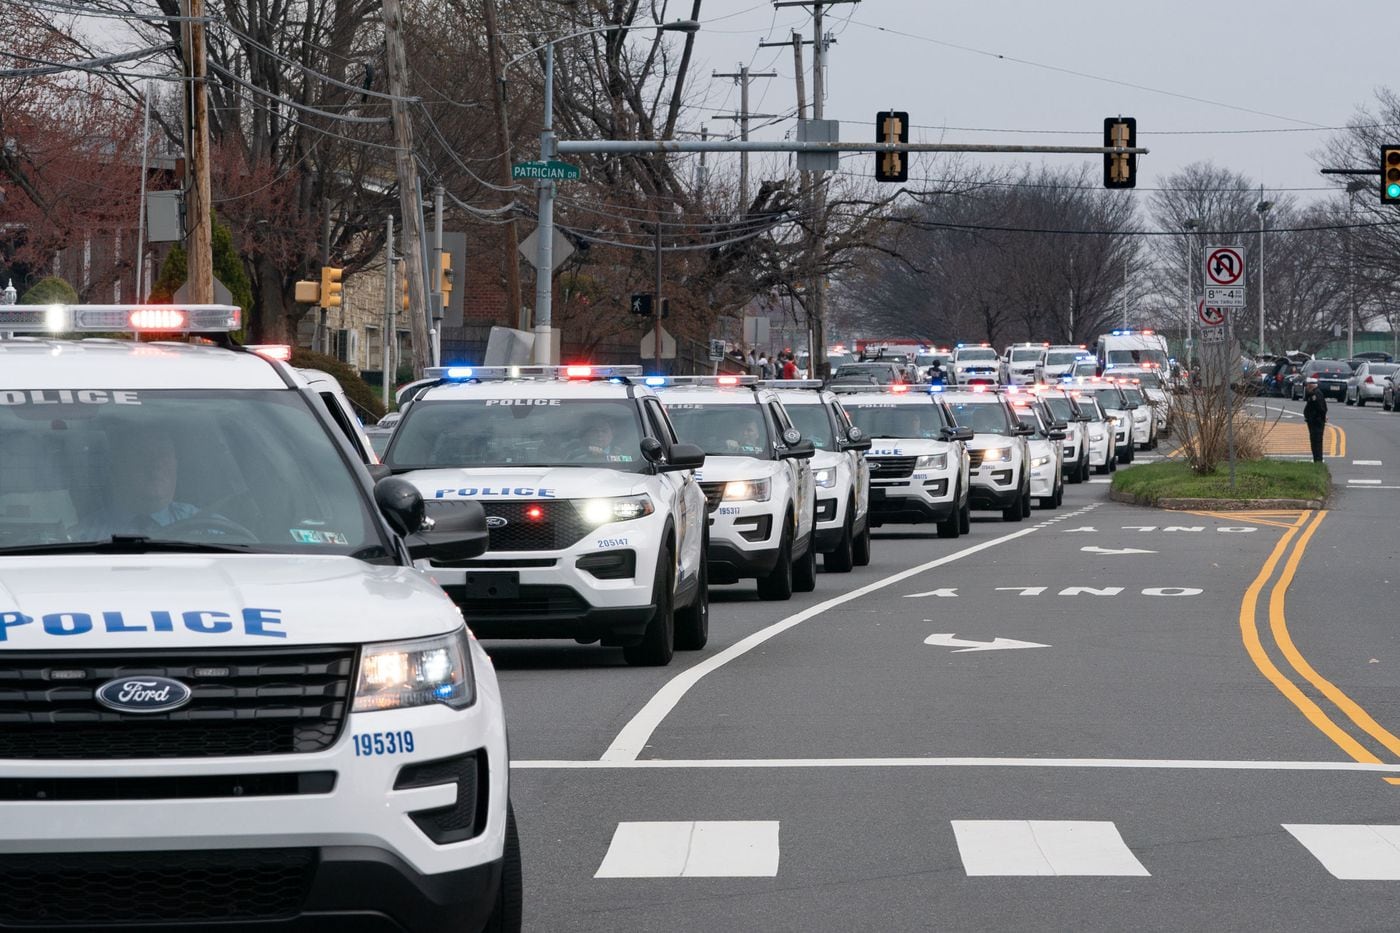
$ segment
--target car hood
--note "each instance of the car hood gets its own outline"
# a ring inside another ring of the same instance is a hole
[[[721,456],[708,455],[703,468],[695,472],[696,480],[704,482],[725,482],[733,480],[769,477],[777,473],[784,466],[780,461],[764,460],[751,457]]]
[[[847,457],[844,453],[822,450],[817,450],[809,462],[813,470],[838,466]]]
[[[950,449],[951,443],[932,439],[920,439],[874,438],[868,456],[874,457],[895,456],[914,456],[943,453]]]
[[[602,468],[570,467],[508,469],[494,468],[471,469],[461,468],[412,471],[401,475],[415,485],[426,499],[523,500],[588,498],[631,495],[644,490],[643,475]]]
[[[0,653],[24,650],[256,646],[346,644],[420,637],[449,631],[461,622],[460,614],[440,588],[412,567],[372,565],[347,556],[160,554],[115,555],[77,554],[0,558]]]

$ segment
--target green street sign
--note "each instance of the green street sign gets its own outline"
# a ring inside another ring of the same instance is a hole
[[[512,178],[518,180],[578,180],[580,176],[580,170],[578,166],[558,161],[548,161],[546,162],[535,162],[513,163],[512,168]]]

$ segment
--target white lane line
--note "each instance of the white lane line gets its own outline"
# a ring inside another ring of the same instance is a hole
[[[727,648],[681,672],[666,683],[619,732],[602,756],[603,761],[633,761],[642,753],[655,730],[694,685],[707,675],[785,631],[828,610],[925,572],[1036,532],[1036,528],[1030,527],[905,570],[820,603],[755,632]],[[1069,514],[1080,514],[1098,507],[1095,503]]]
[[[623,822],[618,824],[606,854],[594,877],[602,878],[756,877],[775,877],[779,866],[779,823],[775,821],[678,821],[674,822]]]
[[[1351,478],[1347,480],[1347,485],[1381,485],[1384,480],[1376,479],[1363,479]]]
[[[972,876],[1147,876],[1151,875],[1127,847],[1113,822],[1102,821],[953,820],[952,824],[966,874]]]
[[[1108,484],[1112,482],[1112,480],[1108,478],[1092,478],[1087,481],[1092,484]]]
[[[1386,825],[1368,826],[1362,825],[1285,824],[1283,828],[1291,834],[1335,877],[1342,880],[1400,880],[1400,826]]]
[[[1352,466],[1382,466],[1383,462],[1380,460],[1352,460]]]
[[[1365,485],[1363,486],[1356,486],[1357,489],[1376,490],[1391,490],[1400,489],[1400,485]]]
[[[692,759],[512,760],[511,769],[521,770],[726,770],[877,768],[1020,768],[1069,769],[1186,770],[1359,772],[1390,774],[1400,773],[1400,764],[1341,761],[1255,760],[1233,760],[975,757],[889,757],[879,758]]]

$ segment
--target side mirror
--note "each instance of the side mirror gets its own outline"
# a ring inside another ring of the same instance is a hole
[[[1063,420],[1056,420],[1051,423],[1050,428],[1054,431],[1066,431],[1069,425]]]
[[[956,441],[967,442],[973,440],[975,436],[975,431],[969,426],[955,426],[944,429],[945,437],[950,441]]]
[[[846,440],[840,445],[842,450],[849,451],[860,451],[862,452],[870,450],[872,446],[872,442],[859,427],[853,426],[848,430]]]
[[[654,465],[664,462],[664,448],[660,441],[651,436],[645,436],[640,443],[640,449],[643,456],[648,462]]]
[[[418,489],[407,480],[393,477],[378,480],[374,488],[374,497],[376,505],[394,532],[402,538],[418,531],[423,525],[426,512],[423,498]]]
[[[783,432],[782,437],[783,444],[788,447],[793,447],[801,443],[802,439],[801,433],[795,428],[789,428]]]
[[[699,447],[691,444],[677,443],[672,446],[670,457],[663,463],[658,464],[659,472],[674,472],[698,469],[703,467],[707,454]]]
[[[1051,441],[1064,441],[1067,437],[1065,430],[1054,429],[1047,434],[1047,439]]]
[[[452,500],[436,500],[426,503],[426,517],[421,529],[404,540],[413,559],[431,559],[454,562],[478,557],[487,551],[489,544],[489,533],[483,506],[476,501],[456,499]]]
[[[1013,427],[1013,435],[1022,437],[1034,435],[1036,433],[1035,429],[1028,425],[1018,424]]]
[[[779,459],[811,459],[817,451],[811,441],[801,440],[799,435],[799,439],[778,452]],[[785,439],[790,434],[799,433],[795,431],[785,432]]]
[[[1131,411],[1135,410],[1140,407],[1137,403],[1129,402],[1126,407],[1126,410]]]

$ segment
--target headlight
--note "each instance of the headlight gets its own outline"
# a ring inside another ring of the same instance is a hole
[[[723,496],[723,501],[768,501],[771,493],[771,480],[765,479],[729,481],[725,486]]]
[[[830,488],[835,486],[836,482],[836,467],[818,469],[813,471],[813,476],[816,486],[824,488]]]
[[[996,461],[1011,461],[1011,448],[1007,447],[1005,448],[988,448],[983,451],[983,462]]]
[[[584,520],[589,524],[595,526],[639,518],[651,514],[654,510],[653,504],[646,494],[632,496],[592,499],[580,501],[577,506]]]
[[[461,628],[447,635],[411,641],[364,645],[361,652],[360,671],[352,712],[365,712],[423,706],[440,703],[455,709],[469,707],[475,699],[473,674],[466,628]]]
[[[1100,442],[1104,440],[1104,433],[1091,433],[1090,436],[1091,441],[1096,442]]]
[[[916,462],[916,469],[945,470],[947,467],[947,454],[946,453],[932,454],[919,456]]]
[[[1052,457],[1048,455],[1032,458],[1032,467],[1039,467],[1047,465],[1051,462]]]

